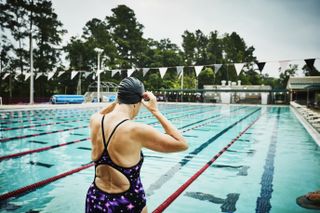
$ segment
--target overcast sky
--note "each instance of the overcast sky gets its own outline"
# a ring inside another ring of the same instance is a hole
[[[103,19],[107,16],[111,16],[111,9],[120,4],[124,4],[133,9],[139,22],[144,25],[144,37],[149,37],[158,40],[164,38],[168,38],[173,42],[181,46],[182,40],[181,36],[185,30],[194,31],[200,28],[206,35],[211,31],[217,30],[221,34],[235,31],[243,37],[247,45],[252,45],[256,48],[255,53],[259,61],[274,61],[290,59],[320,58],[320,0],[117,0],[52,0],[55,10],[68,32],[65,36],[64,41],[67,42],[70,37],[82,34],[82,29],[87,21],[93,18]]]

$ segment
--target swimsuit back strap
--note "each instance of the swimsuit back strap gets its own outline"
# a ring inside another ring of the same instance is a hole
[[[107,147],[111,138],[113,135],[115,131],[118,127],[120,125],[124,122],[130,119],[125,119],[120,122],[116,125],[108,139],[107,143],[105,139],[104,126],[104,120],[105,114],[102,119],[102,124],[101,122],[102,130],[103,140],[105,148],[106,150],[107,148]]]

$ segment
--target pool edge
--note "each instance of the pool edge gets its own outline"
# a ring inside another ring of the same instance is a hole
[[[320,145],[320,133],[317,132],[312,125],[307,122],[303,116],[299,114],[296,108],[291,105],[290,104],[290,109],[291,107],[292,111],[300,122],[311,136],[314,140],[319,147]]]

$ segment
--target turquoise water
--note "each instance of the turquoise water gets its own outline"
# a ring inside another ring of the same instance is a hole
[[[296,197],[320,188],[320,149],[297,119],[289,107],[206,105],[185,104],[187,105],[161,104],[159,108],[168,119],[182,131],[189,144],[189,149],[183,152],[168,154],[158,153],[144,149],[145,161],[141,172],[141,176],[147,195],[147,205],[150,213],[175,191],[256,119],[258,119],[248,130],[203,173],[167,208],[164,212],[273,212],[277,213],[290,212],[315,212],[299,207],[295,202]],[[90,147],[88,123],[90,115],[99,108],[79,109],[56,109],[4,112],[0,112],[1,144],[0,156],[41,148],[78,140],[82,141],[39,152],[0,161],[0,194],[6,193],[79,167],[90,162]],[[1,212],[84,212],[84,204],[86,192],[94,177],[94,169],[91,167],[65,177],[38,189],[0,203]],[[162,132],[162,128],[144,108],[137,117],[137,122],[149,123]],[[24,138],[17,139],[17,135]],[[38,136],[32,134],[43,134]]]

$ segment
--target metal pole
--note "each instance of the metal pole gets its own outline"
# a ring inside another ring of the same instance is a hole
[[[181,97],[181,102],[183,102],[183,80],[184,72],[182,69],[181,83],[182,97],[181,95],[182,99]]]
[[[98,60],[97,71],[98,77],[98,81],[97,85],[98,83],[97,88],[97,102],[100,103],[100,71],[99,73],[100,69],[100,53],[98,53]]]
[[[32,35],[32,31],[30,31],[30,104],[34,104],[34,75],[33,70],[34,72],[33,67],[33,48]]]

